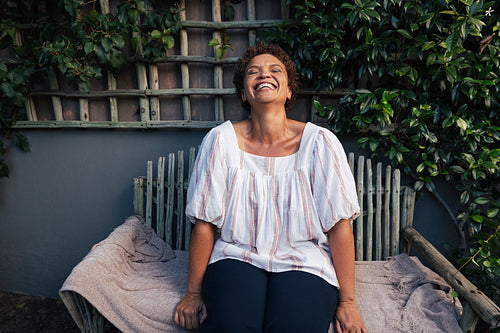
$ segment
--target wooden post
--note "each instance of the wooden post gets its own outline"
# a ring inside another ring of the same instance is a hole
[[[373,208],[373,198],[372,175],[372,171],[371,160],[367,158],[366,163],[366,189],[367,207],[368,217],[367,215],[366,232],[365,240],[366,242],[366,249],[365,260],[369,261],[373,261],[373,247],[372,249],[373,243],[373,217],[374,213]]]
[[[138,177],[134,178],[134,197],[133,201],[134,209],[134,214],[137,215],[144,217],[144,178],[142,177]]]
[[[383,259],[386,259],[390,254],[390,226],[391,228],[390,219],[390,211],[389,206],[390,208],[391,184],[391,167],[389,164],[386,168],[385,182],[384,199],[384,217],[383,221],[384,231],[384,236]]]
[[[166,226],[166,242],[170,244],[173,248],[173,223],[174,201],[174,184],[175,162],[175,154],[170,153],[168,157],[168,166],[167,187],[167,191],[166,214],[165,222]]]
[[[400,177],[400,173],[399,169],[395,169],[393,173],[392,199],[392,219],[391,228],[392,232],[391,249],[391,255],[395,255],[400,253],[399,249],[400,235]]]
[[[176,249],[181,250],[183,245],[182,243],[184,239],[184,232],[185,230],[183,224],[185,211],[184,213],[184,195],[183,197],[184,190],[183,186],[184,180],[184,151],[179,149],[178,153],[178,157],[177,161],[178,165],[177,170],[177,179],[176,183],[177,195],[177,220],[176,245]]]
[[[363,231],[364,223],[364,174],[363,176],[364,170],[364,156],[358,156],[357,177],[357,187],[358,199],[361,213],[356,222],[356,252],[355,256],[356,260],[363,260],[364,256],[363,254],[364,246],[363,242],[364,238]]]
[[[156,211],[156,230],[158,235],[161,239],[165,239],[165,223],[164,219],[165,213],[165,200],[164,196],[165,184],[165,157],[161,156],[158,160],[157,179],[156,193],[157,192],[156,196],[157,200]]]
[[[382,185],[382,163],[378,161],[376,171],[376,201],[375,224],[375,242],[376,246],[375,253],[375,260],[382,260],[382,190],[383,192]]]
[[[152,226],[152,221],[153,199],[153,168],[152,161],[148,161],[147,164],[147,177],[146,190],[147,188],[146,195],[146,213],[145,220],[147,225]]]
[[[181,63],[181,67],[182,89],[189,89],[190,87],[189,67],[188,64],[183,62]],[[180,30],[180,51],[182,56],[188,56],[188,39],[186,27]],[[182,103],[184,120],[191,120],[191,113],[190,100],[189,96],[185,95],[186,96],[182,96]],[[185,0],[182,0],[180,6],[184,9],[180,11],[180,15],[181,21],[186,21],[185,4]]]

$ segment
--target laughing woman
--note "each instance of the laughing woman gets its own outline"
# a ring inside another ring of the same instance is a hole
[[[277,46],[260,44],[249,49],[239,61],[234,76],[234,82],[242,103],[250,115],[249,119],[233,124],[228,121],[213,129],[204,138],[189,185],[186,214],[195,224],[192,232],[189,259],[188,289],[185,296],[178,304],[174,314],[175,323],[186,329],[204,332],[301,332],[326,333],[332,321],[337,332],[367,332],[357,309],[354,291],[354,243],[350,223],[360,214],[353,177],[348,166],[344,150],[337,138],[329,131],[310,123],[304,123],[288,119],[287,112],[296,95],[298,80],[296,69],[286,53]],[[205,305],[207,317],[200,326],[199,315]]]

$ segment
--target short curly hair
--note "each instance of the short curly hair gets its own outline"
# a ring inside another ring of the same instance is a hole
[[[299,77],[295,65],[285,51],[279,46],[271,44],[268,45],[260,41],[255,47],[250,47],[238,61],[238,63],[234,72],[233,81],[238,96],[242,105],[249,114],[251,110],[251,107],[249,103],[244,101],[241,95],[241,92],[244,88],[244,83],[246,72],[246,68],[253,58],[262,54],[269,54],[280,60],[284,65],[286,69],[288,78],[288,85],[291,90],[292,94],[290,99],[285,102],[285,110],[287,113],[296,98],[299,82]]]

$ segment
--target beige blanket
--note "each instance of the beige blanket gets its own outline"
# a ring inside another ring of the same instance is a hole
[[[150,227],[146,225],[141,218],[131,217],[118,227],[103,241],[95,245],[86,257],[73,270],[62,286],[60,296],[77,324],[82,331],[88,331],[92,317],[92,311],[84,306],[74,297],[74,293],[80,294],[114,325],[123,332],[186,332],[177,327],[172,320],[174,308],[186,290],[187,278],[187,251],[173,251],[166,243],[159,239]],[[356,294],[359,308],[369,332],[461,332],[456,319],[461,309],[459,302],[450,296],[450,287],[436,274],[425,267],[415,258],[411,258],[406,255],[398,255],[386,261],[356,263]]]

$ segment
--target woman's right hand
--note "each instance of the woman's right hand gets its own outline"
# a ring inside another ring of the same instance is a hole
[[[199,316],[202,312],[204,307],[204,303],[202,298],[201,293],[188,291],[186,294],[177,305],[174,314],[174,320],[176,324],[183,328],[187,330],[194,331],[198,330],[200,326],[200,321]]]

